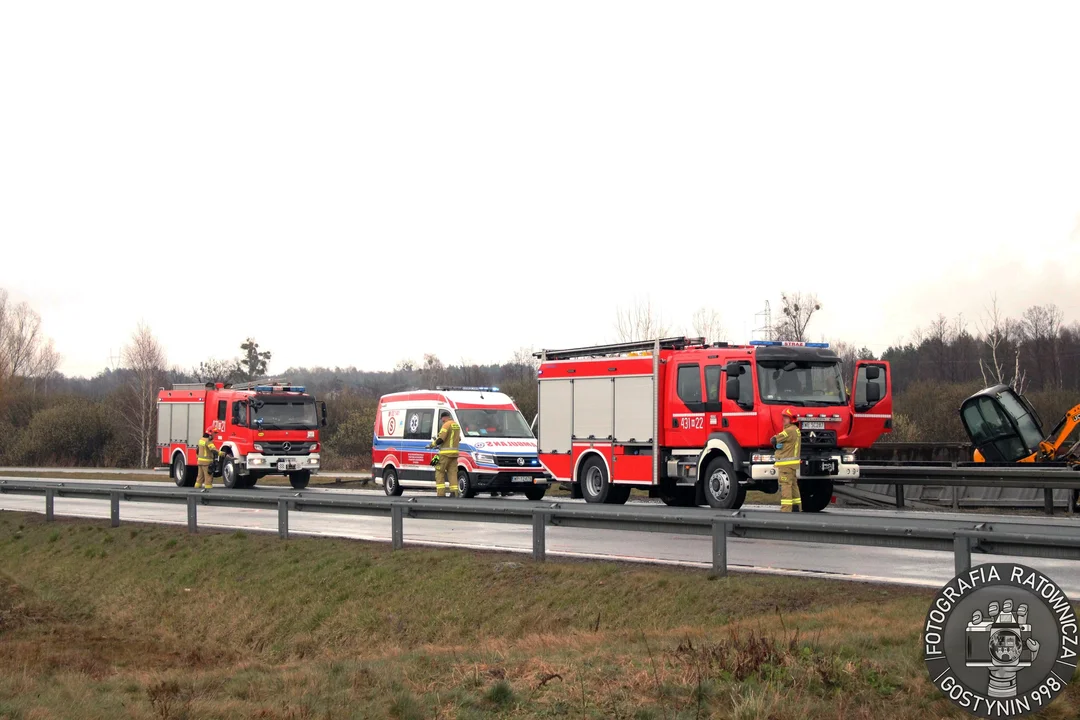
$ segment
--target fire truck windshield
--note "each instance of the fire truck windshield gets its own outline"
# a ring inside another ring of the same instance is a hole
[[[458,418],[461,425],[463,434],[470,437],[485,436],[504,438],[533,438],[534,436],[521,414],[515,410],[457,410]]]
[[[782,360],[758,362],[759,391],[762,401],[767,404],[788,404],[800,406],[827,406],[848,404],[840,362],[780,361]]]
[[[265,429],[315,429],[319,426],[314,401],[293,401],[273,400],[256,403],[252,413],[252,424],[256,427],[260,426]]]

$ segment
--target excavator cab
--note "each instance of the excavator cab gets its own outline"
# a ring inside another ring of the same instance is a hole
[[[974,460],[978,462],[1012,463],[1017,462],[1035,462],[1041,458],[1045,438],[1038,414],[1028,401],[1007,385],[996,385],[979,391],[965,400],[960,407],[961,420],[975,449]]]

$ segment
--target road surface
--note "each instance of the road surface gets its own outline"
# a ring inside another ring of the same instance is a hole
[[[729,570],[939,587],[953,577],[953,554],[946,552],[735,538],[728,538]],[[711,568],[711,541],[710,537],[549,526],[547,532],[546,548],[548,555],[681,565]],[[532,529],[527,525],[407,519],[404,524],[405,543],[527,553],[532,551]],[[348,538],[390,543],[390,518],[296,512],[289,516],[289,534]],[[258,509],[200,506],[199,528],[277,532],[277,513],[275,508]],[[1020,558],[972,553],[972,563],[1017,561],[1045,572],[1075,598],[1080,597],[1080,562],[1035,558]],[[186,511],[183,505],[138,502],[121,504],[121,521],[186,525]],[[55,515],[108,519],[109,501],[60,498],[55,499]],[[44,497],[0,494],[0,510],[44,512]],[[304,493],[382,493],[381,489],[308,488]],[[911,511],[859,509],[858,514],[918,516],[924,514]],[[83,481],[122,488],[126,485],[161,486],[158,482]],[[936,512],[926,514],[938,518],[957,517],[971,522],[977,518],[969,513],[958,515]],[[256,488],[276,495],[289,490],[281,487]],[[1055,518],[1055,522],[1080,523],[1080,519]],[[753,506],[754,510],[777,511],[770,506]],[[576,502],[564,497],[554,499],[561,503]],[[210,492],[230,492],[225,488],[216,488]],[[64,477],[46,478],[64,483]],[[857,512],[837,509],[835,513]]]

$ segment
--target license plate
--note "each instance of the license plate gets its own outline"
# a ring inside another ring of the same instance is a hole
[[[825,430],[825,425],[824,421],[804,421],[800,423],[801,429],[812,430]]]
[[[512,482],[517,483],[533,483],[533,476],[512,476]]]

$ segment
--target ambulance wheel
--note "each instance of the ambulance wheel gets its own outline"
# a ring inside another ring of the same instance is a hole
[[[197,476],[197,469],[188,467],[183,454],[177,454],[174,459],[171,473],[175,482],[178,487],[193,487]]]
[[[223,461],[221,477],[226,488],[233,489],[242,489],[243,482],[233,458],[227,455]]]
[[[831,480],[814,479],[798,480],[801,500],[801,511],[806,512],[819,512],[830,505],[833,493],[833,484]]]
[[[531,501],[541,501],[545,495],[547,487],[546,485],[538,485],[525,489],[524,493],[527,499]]]
[[[400,496],[402,493],[402,488],[399,483],[396,471],[393,467],[389,467],[384,471],[383,480],[384,491],[387,496]]]
[[[609,498],[613,487],[609,481],[606,467],[602,459],[594,455],[587,459],[582,469],[580,486],[583,498],[589,503],[598,504],[610,502]]]
[[[310,470],[300,470],[300,471],[289,473],[288,476],[291,486],[295,489],[303,489],[307,487],[310,481],[311,475]]]
[[[476,496],[476,491],[472,484],[467,471],[459,467],[457,473],[458,493],[459,497],[466,498],[472,498]]]
[[[740,487],[737,477],[730,463],[726,458],[721,456],[713,459],[708,465],[703,479],[704,485],[704,493],[706,500],[711,507],[717,509],[734,509],[739,501]]]

